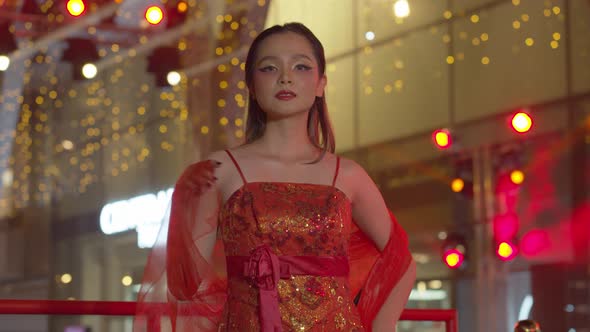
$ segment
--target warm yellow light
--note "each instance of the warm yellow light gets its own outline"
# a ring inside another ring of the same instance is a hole
[[[513,247],[509,244],[505,242],[502,242],[498,247],[498,248],[497,252],[499,256],[503,258],[507,258],[511,257],[514,253],[514,251]]]
[[[96,77],[97,73],[97,66],[91,63],[86,63],[82,68],[82,74],[85,78],[90,79]]]
[[[157,6],[150,6],[146,11],[145,16],[146,20],[151,24],[154,25],[158,24],[162,21],[163,17],[163,13],[162,9]]]
[[[66,273],[62,275],[61,274],[60,280],[62,283],[67,284],[71,282],[73,278],[72,277],[70,274]]]
[[[452,180],[451,184],[451,188],[453,192],[457,193],[461,192],[464,188],[465,184],[463,180],[460,178],[456,178]]]
[[[438,148],[445,149],[450,147],[451,145],[451,136],[449,131],[445,129],[439,129],[434,131],[433,135],[433,139],[435,144]]]
[[[523,112],[517,112],[513,117],[511,123],[514,130],[520,133],[524,133],[529,131],[531,129],[532,125],[532,118],[527,114]]]
[[[188,10],[188,6],[186,2],[185,1],[181,1],[177,3],[177,11],[181,13],[183,13],[187,11]]]
[[[452,56],[447,56],[446,61],[449,64],[453,64],[455,61],[454,57]]]
[[[0,55],[0,71],[6,71],[10,65],[10,59],[8,56],[4,55]]]
[[[181,74],[176,71],[172,71],[167,74],[167,81],[171,86],[175,86],[179,84],[181,80]]]
[[[513,21],[512,25],[514,29],[519,29],[520,27],[520,22],[518,20],[514,20],[516,21]]]
[[[457,253],[449,253],[445,258],[446,263],[449,267],[453,267],[451,268],[457,267],[461,260],[461,258],[459,254]]]
[[[545,17],[550,17],[551,15],[551,10],[549,9],[544,9],[544,11],[543,12]]]
[[[472,23],[478,23],[479,21],[479,16],[475,14],[470,17],[472,18],[470,18]]]
[[[123,277],[121,281],[124,286],[130,286],[133,282],[133,281],[132,277],[131,277],[127,275]]]
[[[534,45],[534,39],[529,37],[530,38],[526,38],[525,43],[527,46],[531,46]]]
[[[69,0],[66,6],[69,14],[76,17],[81,15],[84,11],[85,9],[85,5],[83,1],[81,0]]]
[[[519,185],[523,183],[525,178],[525,175],[523,171],[517,169],[512,171],[511,170],[510,176],[511,182],[512,182],[517,185]]]
[[[62,143],[62,147],[66,150],[72,150],[74,146],[73,142],[69,140],[63,140]]]
[[[393,7],[394,15],[397,18],[404,18],[409,16],[410,14],[410,8],[409,4],[407,0],[399,0],[394,3]]]

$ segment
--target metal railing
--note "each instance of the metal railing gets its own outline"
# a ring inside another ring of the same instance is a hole
[[[133,316],[136,311],[137,302],[107,301],[82,301],[74,300],[70,301],[50,300],[0,300],[0,315],[92,315],[115,316]],[[405,309],[401,315],[400,320],[411,321],[434,321],[445,322],[446,332],[458,332],[458,318],[457,311],[453,309]],[[158,321],[160,317],[151,317],[152,320]]]

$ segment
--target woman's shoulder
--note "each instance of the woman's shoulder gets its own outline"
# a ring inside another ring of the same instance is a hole
[[[344,177],[349,178],[355,178],[366,173],[365,169],[358,163],[355,160],[333,154],[334,157],[339,157],[340,161],[340,165],[339,174]]]
[[[220,150],[211,152],[207,155],[206,160],[211,160],[219,162],[220,164],[216,171],[216,177],[223,179],[226,175],[230,174],[230,171],[233,166],[233,162],[231,158],[229,153],[227,153],[227,150]],[[232,152],[230,149],[229,151],[231,154]]]
[[[359,194],[367,190],[367,186],[371,186],[374,182],[370,177],[364,167],[362,166],[355,160],[340,156],[340,166],[336,184],[348,195],[348,196],[354,203]]]
[[[222,150],[213,151],[208,154],[206,159],[211,160],[215,160],[224,163],[232,163],[232,156],[236,161],[240,161],[249,158],[249,152],[246,145],[241,145],[239,146]]]

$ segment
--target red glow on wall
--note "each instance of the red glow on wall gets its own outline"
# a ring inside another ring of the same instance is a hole
[[[550,238],[548,233],[544,230],[532,230],[523,235],[521,242],[521,249],[524,255],[529,256],[534,256],[539,254],[545,250],[551,247]]]

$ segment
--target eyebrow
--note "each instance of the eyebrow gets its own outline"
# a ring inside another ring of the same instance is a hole
[[[304,54],[297,54],[292,57],[294,59],[304,58],[312,62],[314,61],[308,56]],[[276,56],[266,56],[262,58],[256,63],[258,64],[266,60],[275,60],[279,58]]]

